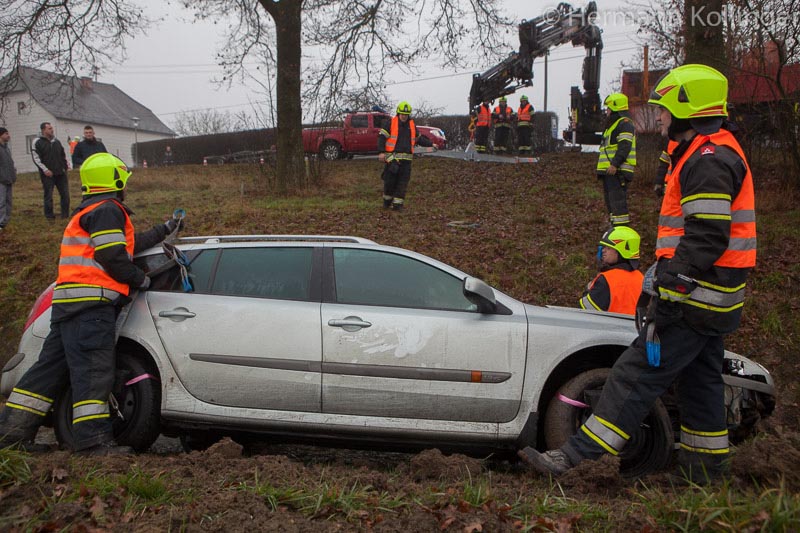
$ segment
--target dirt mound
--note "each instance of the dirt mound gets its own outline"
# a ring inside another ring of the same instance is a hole
[[[760,436],[744,443],[737,447],[733,456],[731,467],[731,472],[742,483],[748,484],[753,483],[763,486],[776,486],[782,481],[789,492],[796,493],[800,491],[800,434],[796,433],[789,433],[784,435],[768,435]]]
[[[410,460],[410,474],[415,481],[430,480],[437,480],[454,481],[469,477],[477,477],[483,469],[481,461],[459,454],[445,456],[439,449],[432,449],[421,452]]]
[[[616,496],[624,485],[624,481],[619,472],[620,459],[609,455],[605,455],[596,461],[584,461],[557,479],[561,486],[582,494],[604,494],[610,497]]]

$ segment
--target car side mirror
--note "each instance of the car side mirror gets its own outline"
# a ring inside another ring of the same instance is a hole
[[[476,305],[479,313],[495,313],[497,308],[497,304],[493,289],[483,281],[477,278],[471,277],[466,277],[463,282],[463,293],[470,302]]]

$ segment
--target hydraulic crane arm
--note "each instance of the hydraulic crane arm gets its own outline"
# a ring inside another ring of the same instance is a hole
[[[583,46],[587,53],[583,66],[583,95],[577,87],[572,88],[572,105],[570,121],[571,130],[577,130],[581,138],[578,142],[592,143],[594,135],[583,135],[584,129],[587,134],[602,130],[602,114],[598,95],[602,44],[601,31],[594,23],[597,10],[596,3],[591,1],[582,9],[576,9],[567,3],[560,3],[557,7],[538,17],[524,21],[519,26],[519,52],[513,52],[502,62],[482,73],[473,75],[469,106],[471,111],[483,101],[491,102],[498,97],[513,93],[518,89],[532,85],[534,59],[546,55],[551,48],[570,42],[575,46]]]

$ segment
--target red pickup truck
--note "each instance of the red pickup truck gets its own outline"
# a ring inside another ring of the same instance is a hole
[[[388,128],[390,116],[384,113],[376,112],[359,112],[346,114],[342,127],[323,127],[305,128],[302,133],[305,152],[317,154],[328,161],[343,158],[357,154],[377,154],[378,134],[385,120]],[[446,138],[444,132],[438,128],[417,125],[417,133],[428,138],[437,149],[446,149]]]

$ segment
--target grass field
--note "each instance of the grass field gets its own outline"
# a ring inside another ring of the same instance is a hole
[[[782,168],[755,169],[760,264],[750,276],[743,325],[726,346],[763,364],[775,374],[779,392],[778,409],[749,450],[762,454],[763,482],[689,491],[648,484],[600,487],[592,493],[528,479],[524,474],[493,471],[461,474],[448,480],[408,481],[408,469],[366,474],[357,468],[320,472],[319,465],[306,466],[302,483],[269,475],[286,467],[264,459],[227,465],[238,477],[194,455],[179,458],[142,457],[133,465],[111,461],[98,467],[80,459],[66,461],[66,481],[56,481],[54,473],[61,458],[32,460],[9,455],[0,458],[0,504],[10,485],[22,487],[9,502],[17,514],[26,512],[21,495],[42,491],[25,516],[0,516],[0,523],[31,530],[46,527],[132,527],[131,515],[158,529],[224,529],[228,511],[204,502],[203,493],[225,502],[258,501],[269,520],[254,529],[297,523],[296,531],[372,530],[407,531],[434,515],[438,530],[465,530],[473,522],[485,524],[483,530],[684,531],[795,531],[800,529],[800,473],[775,465],[798,456],[800,419],[800,316],[797,296],[800,288],[800,212],[797,193],[785,188]],[[271,193],[271,169],[244,165],[136,170],[129,182],[127,203],[135,212],[134,222],[139,230],[164,221],[177,206],[188,210],[187,235],[242,234],[324,234],[355,235],[424,253],[476,276],[516,298],[534,304],[575,306],[584,286],[594,276],[597,241],[607,226],[600,185],[593,175],[593,154],[552,154],[531,165],[483,164],[428,158],[415,161],[405,212],[397,213],[381,209],[380,165],[374,160],[339,161],[312,168],[322,185],[281,198]],[[14,354],[28,311],[39,293],[55,278],[63,220],[50,225],[42,214],[41,186],[37,176],[21,175],[14,189],[14,215],[0,237],[0,364]],[[648,178],[638,176],[629,197],[634,227],[642,234],[642,268],[653,261],[658,206]],[[174,472],[207,468],[210,485],[182,478]],[[85,514],[59,521],[56,510],[67,504],[85,506]],[[79,202],[78,174],[70,176],[74,208]],[[109,507],[98,518],[96,496]],[[123,513],[111,515],[113,503],[124,505]],[[369,505],[383,509],[380,521]],[[57,497],[53,485],[65,485]]]

